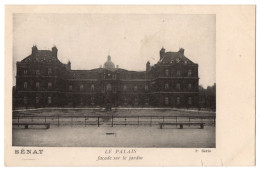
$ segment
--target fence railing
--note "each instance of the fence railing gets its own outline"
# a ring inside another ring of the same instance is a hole
[[[17,116],[13,117],[13,122],[18,123],[27,123],[31,122],[40,123],[50,123],[52,127],[53,125],[58,127],[63,126],[92,126],[111,126],[122,125],[120,126],[134,125],[139,126],[144,125],[153,126],[163,122],[201,122],[205,123],[206,126],[215,126],[216,122],[215,120],[215,116]]]

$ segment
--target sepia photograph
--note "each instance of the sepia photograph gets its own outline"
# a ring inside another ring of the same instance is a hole
[[[214,14],[203,15],[191,14],[187,15],[183,14],[26,14],[19,13],[13,15],[13,57],[12,142],[12,146],[59,147],[137,147],[180,148],[216,148],[216,58],[216,18]]]
[[[6,5],[5,10],[5,65],[4,134],[5,166],[179,166],[244,166],[255,165],[255,35],[255,5],[249,5],[130,5]]]

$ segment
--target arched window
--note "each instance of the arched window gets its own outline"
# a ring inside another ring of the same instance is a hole
[[[165,83],[165,90],[168,90],[169,88],[169,84],[167,83]]]
[[[95,87],[94,88],[94,84],[91,84],[91,91],[94,91]]]
[[[28,85],[28,83],[26,82],[24,82],[24,89],[27,89]]]
[[[36,82],[36,89],[39,89],[40,87],[40,83],[38,82]]]
[[[23,69],[25,70],[23,71],[25,75],[28,73],[27,69]]]
[[[167,97],[165,97],[165,105],[169,105],[169,98]]]
[[[80,86],[80,91],[83,91],[84,87],[84,85],[82,83]]]
[[[106,89],[107,91],[111,91],[112,89],[112,87],[110,83],[106,85]]]
[[[51,89],[52,87],[52,83],[50,82],[48,82],[48,89]]]

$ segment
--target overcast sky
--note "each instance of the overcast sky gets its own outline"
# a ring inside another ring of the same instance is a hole
[[[159,59],[159,50],[163,47],[168,51],[176,52],[180,48],[184,48],[186,57],[194,62],[199,64],[199,69],[200,85],[205,87],[212,85],[216,82],[216,22],[215,15],[196,15],[156,14],[152,15],[148,14],[15,14],[13,17],[13,26],[14,35],[13,39],[14,77],[16,74],[16,62],[21,60],[31,54],[31,48],[35,43],[40,50],[50,50],[55,44],[58,49],[58,57],[61,62],[67,63],[69,59],[74,70],[97,68],[105,62],[109,53],[113,62],[121,68],[129,70],[144,71],[146,63],[149,60],[153,66]]]

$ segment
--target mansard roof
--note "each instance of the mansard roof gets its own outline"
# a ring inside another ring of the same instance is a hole
[[[179,63],[190,64],[195,64],[192,61],[187,58],[184,54],[179,51],[180,52],[167,52],[164,54],[162,59],[160,61],[159,59],[159,64],[175,64]]]
[[[38,62],[53,63],[55,62],[63,64],[57,59],[59,58],[54,57],[52,51],[48,50],[39,50],[33,54],[30,55],[21,61],[22,62],[27,63],[34,62]]]

